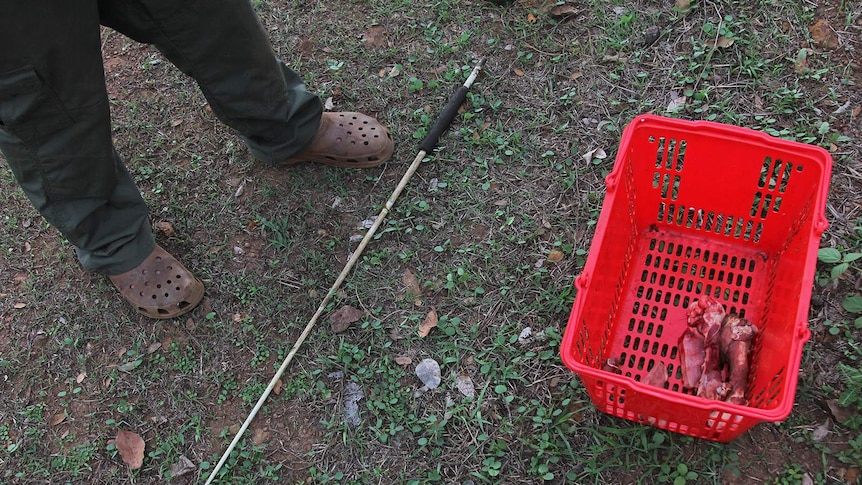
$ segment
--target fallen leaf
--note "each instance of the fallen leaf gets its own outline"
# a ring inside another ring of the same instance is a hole
[[[412,363],[412,359],[408,356],[398,356],[394,359],[396,363],[396,364],[404,366],[409,365]]]
[[[857,414],[857,411],[851,407],[845,406],[840,405],[837,399],[826,400],[826,403],[832,415],[838,423],[842,424],[856,414]]]
[[[469,376],[463,374],[456,377],[456,386],[463,395],[468,398],[475,398],[475,388],[474,384],[472,380]]]
[[[351,306],[346,305],[334,313],[330,317],[330,323],[332,331],[336,333],[344,332],[353,323],[361,319],[364,314],[364,312]]]
[[[28,280],[30,276],[24,273],[17,273],[13,278],[13,283],[17,285],[22,283]]]
[[[814,483],[813,479],[810,474],[807,472],[803,474],[801,482],[801,485],[814,485]]]
[[[754,99],[754,103],[755,107],[759,110],[763,110],[764,105],[763,101],[761,97],[757,95],[755,95]]]
[[[682,14],[688,13],[691,8],[691,0],[675,0],[674,9],[678,12]]]
[[[434,359],[428,358],[421,361],[417,366],[415,370],[415,373],[427,388],[432,389],[437,388],[441,382],[441,374],[439,365]]]
[[[518,68],[515,68],[513,71],[516,76],[522,77],[525,75],[524,71]]]
[[[123,461],[132,469],[138,469],[142,466],[145,447],[145,442],[139,435],[133,432],[122,430],[118,430],[117,437],[115,438],[114,443]]]
[[[409,269],[405,269],[402,275],[402,281],[405,286],[407,291],[410,295],[415,297],[420,296],[422,292],[418,279],[413,272]]]
[[[176,127],[183,123],[183,120],[181,119],[176,119],[172,121],[171,124],[172,127]]]
[[[22,309],[26,307],[27,305],[26,303],[22,302],[18,302],[14,304],[13,303],[13,308],[18,309]]]
[[[527,22],[533,24],[531,23],[536,23],[537,19],[537,18],[533,13],[529,13],[527,17]]]
[[[418,335],[423,338],[429,334],[430,330],[438,325],[438,317],[437,313],[435,309],[431,309],[428,313],[423,321],[419,326],[418,331]]]
[[[252,437],[252,442],[254,445],[259,446],[266,442],[270,438],[270,433],[264,428],[258,428],[254,430]]]
[[[717,39],[716,44],[716,46],[722,48],[726,48],[732,46],[734,42],[734,40],[725,36],[721,36]]]
[[[593,162],[593,158],[594,159],[604,160],[607,156],[606,152],[602,148],[597,148],[588,151],[581,156],[588,163]]]
[[[361,424],[361,420],[359,413],[358,401],[364,398],[364,393],[361,388],[357,383],[351,381],[345,386],[344,393],[344,405],[345,419],[348,425],[357,426]]]
[[[564,4],[560,5],[557,5],[549,9],[549,14],[553,17],[560,18],[574,15],[578,13],[578,9],[576,9],[573,5],[569,4]]]
[[[334,105],[333,98],[330,96],[325,100],[324,105],[324,110],[328,111],[333,109]]]
[[[300,41],[299,46],[298,46],[301,53],[306,55],[310,55],[314,53],[314,45],[310,39],[304,39]]]
[[[852,116],[855,118],[855,117],[859,117],[862,112],[862,105],[855,107],[852,112]]]
[[[798,53],[794,61],[794,70],[797,74],[801,74],[808,70],[809,66],[808,55],[808,50],[803,48]]]
[[[76,383],[81,384],[87,375],[86,372],[82,372],[78,374],[76,378]]]
[[[165,221],[158,221],[155,225],[155,229],[157,233],[164,235],[166,237],[171,237],[175,235],[175,230],[171,222]]]
[[[857,468],[850,468],[846,470],[845,479],[846,483],[850,484],[851,483],[856,483],[857,479],[859,476],[859,469]]]
[[[529,344],[532,340],[532,328],[528,326],[523,329],[520,333],[518,339],[518,343],[524,345]]]
[[[554,249],[549,252],[549,254],[547,258],[548,260],[553,262],[557,262],[561,261],[564,257],[564,253],[558,249]]]
[[[575,80],[583,76],[583,73],[579,71],[578,72],[574,72],[572,73],[568,76],[570,80]]]
[[[668,105],[666,109],[667,113],[675,113],[681,110],[685,105],[687,101],[687,97],[678,95],[676,92],[670,92],[671,100]]]
[[[384,27],[379,25],[375,25],[370,27],[363,33],[362,37],[363,43],[366,48],[381,48],[386,46],[386,32]]]
[[[827,436],[831,433],[832,423],[831,419],[827,418],[825,422],[813,430],[812,435],[812,439],[817,442],[823,441]]]
[[[178,462],[171,466],[170,470],[171,478],[179,477],[189,473],[195,471],[197,468],[192,461],[188,459],[185,455],[181,455],[178,460]]]
[[[275,384],[273,388],[273,393],[277,394],[275,395],[280,395],[282,391],[283,385],[282,380],[278,379]]]
[[[659,39],[661,34],[661,29],[657,26],[653,25],[644,30],[643,39],[643,44],[648,47],[655,43]]]
[[[143,361],[142,359],[136,359],[136,360],[128,362],[119,366],[118,369],[124,372],[130,372],[140,366]]]
[[[60,424],[65,420],[67,416],[65,412],[61,412],[63,413],[58,413],[53,415],[49,423],[50,423],[51,426],[56,426]]]
[[[154,342],[148,346],[147,351],[146,349],[146,354],[151,354],[159,350],[162,346],[161,342]]]
[[[836,49],[839,45],[839,40],[837,35],[834,30],[826,19],[820,19],[815,24],[811,25],[808,29],[812,39],[816,45],[830,49]]]

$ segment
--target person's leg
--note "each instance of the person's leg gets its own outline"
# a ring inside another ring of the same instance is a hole
[[[178,68],[195,79],[219,119],[239,132],[255,157],[269,164],[290,164],[302,161],[317,161],[338,166],[369,167],[378,165],[390,157],[394,146],[388,131],[372,118],[356,113],[322,113],[322,103],[316,95],[307,91],[300,77],[275,57],[265,33],[248,0],[175,1],[171,0],[103,0],[99,2],[102,23],[138,41],[153,44]]]
[[[154,244],[148,219],[148,209],[112,145],[109,110],[101,58],[99,17],[95,0],[75,2],[36,0],[27,2],[0,2],[0,103],[0,148],[19,183],[38,211],[74,245],[83,266],[91,271],[107,274],[120,273],[136,266],[152,251]]]
[[[203,285],[174,258],[155,245],[148,218],[148,208],[112,144],[109,109],[102,64],[98,8],[95,1],[34,0],[29,2],[0,2],[0,107],[0,148],[17,180],[38,211],[73,244],[84,269],[109,275],[124,297],[143,314],[157,318],[170,318],[190,311],[203,298]]]
[[[100,0],[101,23],[140,42],[153,44],[177,67],[196,81],[213,110],[220,120],[241,134],[255,157],[269,163],[276,163],[297,153],[310,143],[321,118],[322,103],[316,95],[307,91],[299,76],[277,60],[255,13],[247,0],[189,1],[141,0]]]

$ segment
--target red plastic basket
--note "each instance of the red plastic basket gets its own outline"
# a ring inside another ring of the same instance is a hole
[[[720,442],[730,441],[761,421],[781,421],[789,415],[793,404],[802,348],[810,336],[807,318],[820,236],[827,227],[824,211],[832,163],[829,153],[819,147],[778,139],[753,130],[704,121],[693,122],[642,114],[625,128],[613,170],[606,178],[606,195],[584,271],[575,280],[577,294],[560,349],[564,363],[580,376],[595,406],[607,414],[692,436]],[[710,295],[756,324],[760,331],[753,346],[746,407],[683,393],[677,343],[686,325],[686,308],[691,300]],[[639,382],[661,360],[672,373],[664,389]],[[601,369],[610,357],[619,359],[622,375]]]

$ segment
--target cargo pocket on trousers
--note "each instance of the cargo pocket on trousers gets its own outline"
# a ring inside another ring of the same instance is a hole
[[[18,138],[24,143],[32,148],[38,145],[50,134],[73,124],[73,120],[57,96],[51,89],[38,75],[33,66],[28,65],[21,68],[0,74],[0,128]]]

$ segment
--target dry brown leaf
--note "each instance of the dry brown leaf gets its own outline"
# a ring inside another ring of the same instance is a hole
[[[175,235],[175,230],[171,222],[165,221],[158,221],[155,225],[155,229],[157,233],[164,235],[166,237],[171,237]]]
[[[270,433],[264,428],[258,428],[254,430],[252,437],[252,443],[257,446],[259,446],[267,441],[270,437]]]
[[[364,316],[364,312],[351,306],[346,305],[334,313],[330,317],[330,323],[332,331],[336,333],[344,332],[351,324],[359,320]]]
[[[82,372],[78,374],[76,378],[76,383],[81,384],[88,374],[86,372]]]
[[[516,76],[522,77],[525,75],[524,71],[518,68],[515,68],[513,71]]]
[[[49,423],[50,423],[51,426],[56,426],[60,424],[65,420],[67,416],[65,412],[61,412],[63,413],[58,413],[53,415]]]
[[[435,309],[431,309],[426,316],[423,322],[419,325],[418,334],[422,338],[426,337],[432,329],[438,325],[438,317],[437,313]]]
[[[816,45],[830,49],[836,49],[839,45],[839,40],[834,30],[826,19],[821,19],[808,28],[812,39]]]
[[[363,43],[366,48],[381,48],[386,46],[386,35],[385,28],[379,25],[375,25],[370,27],[363,33],[362,37]]]
[[[819,426],[815,428],[812,432],[812,439],[817,442],[823,441],[831,432],[832,427],[832,423],[831,419],[827,418],[825,422]]]
[[[179,458],[178,462],[171,466],[170,470],[172,479],[187,474],[196,470],[198,468],[186,456],[182,455]]]
[[[14,304],[13,303],[13,308],[16,309],[22,309],[26,307],[27,305],[26,303],[22,302],[18,302]]]
[[[13,283],[17,285],[22,283],[28,280],[30,276],[24,273],[17,273],[13,278]]]
[[[420,296],[422,292],[418,279],[413,272],[409,269],[405,269],[402,275],[402,281],[405,286],[407,291],[410,295],[415,297]]]
[[[412,363],[412,359],[408,356],[398,356],[394,359],[396,363],[396,364],[404,366],[409,365]]]
[[[859,476],[859,469],[857,468],[849,468],[847,470],[844,478],[846,483],[857,483],[857,479]]]
[[[146,354],[151,354],[159,350],[162,346],[161,342],[154,342],[148,346],[147,351],[146,349]]]
[[[862,115],[862,105],[855,107],[852,112],[852,116],[855,118],[860,116],[861,113]]]
[[[691,8],[691,0],[675,0],[675,4],[674,6],[675,10],[682,14],[688,13]]]
[[[310,39],[302,39],[299,44],[299,49],[302,54],[309,55],[313,54],[315,49],[314,45]]]
[[[132,469],[138,469],[142,466],[145,447],[145,442],[139,435],[133,432],[122,430],[118,430],[117,436],[114,441],[114,443],[123,461]]]
[[[278,379],[273,387],[273,393],[277,395],[280,395],[282,391],[283,385],[282,381],[280,378],[279,381]]]
[[[564,257],[564,253],[558,249],[554,249],[549,252],[549,254],[547,258],[548,260],[553,262],[557,262],[561,261]]]
[[[734,42],[734,40],[725,36],[721,36],[717,39],[716,44],[716,46],[722,48],[726,48],[732,46]]]
[[[795,59],[794,64],[794,71],[799,74],[801,74],[808,70],[809,67],[808,54],[809,53],[807,49],[801,49],[798,53]]]
[[[171,124],[172,127],[176,127],[183,123],[183,120],[181,119],[176,119],[172,121]]]
[[[531,23],[536,23],[537,19],[537,18],[533,13],[529,13],[527,17],[527,22],[533,24]]]
[[[563,4],[561,5],[557,5],[549,9],[549,14],[553,17],[559,18],[563,17],[572,16],[578,13],[578,11],[573,5],[567,4]]]
[[[851,407],[843,406],[840,405],[837,399],[826,400],[826,403],[832,415],[838,423],[843,423],[849,419],[857,413],[857,411]]]
[[[569,77],[570,80],[575,80],[583,76],[583,73],[579,71],[578,71],[570,74]]]

